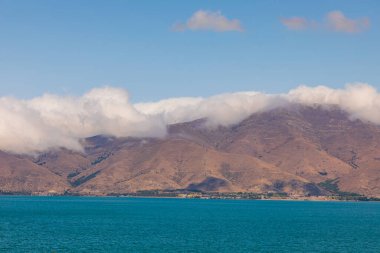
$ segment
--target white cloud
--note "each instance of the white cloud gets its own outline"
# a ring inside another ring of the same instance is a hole
[[[240,23],[239,19],[229,19],[222,15],[220,11],[213,12],[211,11],[199,10],[192,15],[187,21],[186,23],[178,23],[173,26],[174,31],[178,31],[191,30],[195,31],[200,30],[208,30],[218,32],[225,32],[236,31],[241,32],[244,30]]]
[[[92,90],[81,97],[62,97],[48,94],[31,100],[20,100],[6,97],[0,98],[0,149],[3,150],[21,153],[29,153],[41,151],[51,148],[64,147],[75,150],[81,150],[79,139],[100,134],[119,136],[150,136],[154,137],[163,136],[166,131],[165,123],[158,117],[145,115],[136,110],[129,102],[127,93],[125,90],[113,88],[103,88]]]
[[[364,31],[370,27],[370,22],[369,18],[365,17],[360,18],[356,19],[351,19],[347,17],[340,11],[332,11],[327,14],[325,20],[320,22],[307,19],[303,17],[295,17],[285,18],[281,19],[281,23],[285,26],[290,30],[298,30],[317,29],[328,30],[336,32],[347,33],[356,33]]]
[[[227,126],[238,123],[253,113],[264,111],[291,103],[299,103],[307,105],[336,105],[349,113],[353,117],[380,125],[380,94],[374,87],[360,83],[349,85],[344,89],[334,89],[323,86],[313,87],[301,86],[283,94],[267,94],[256,92],[243,92],[222,94],[206,98],[199,97],[177,98],[162,100],[158,102],[131,104],[126,90],[108,87],[94,89],[80,97],[59,96],[47,94],[30,100],[20,100],[8,97],[0,97],[0,150],[29,154],[54,148],[63,147],[74,150],[81,150],[80,139],[101,134],[122,137],[132,136],[137,137],[165,137],[167,124],[190,121],[202,118],[208,118],[208,125],[212,127],[219,125]]]
[[[256,92],[244,92],[223,94],[214,96],[207,98],[180,98],[164,100],[153,103],[147,103],[135,104],[135,108],[143,114],[152,115],[160,115],[167,124],[170,124],[195,120],[201,118],[208,118],[210,126],[221,125],[226,126],[237,123],[254,113],[268,110],[291,103],[299,103],[307,105],[312,105],[316,104],[325,105],[336,105],[349,113],[353,118],[357,118],[380,125],[380,93],[373,87],[367,84],[359,83],[354,84],[348,84],[345,89],[334,89],[324,86],[311,87],[305,86],[301,86],[284,94],[267,94]]]
[[[302,86],[290,91],[287,96],[288,96],[289,101],[309,105],[315,104],[328,105],[336,105],[350,114],[353,119],[359,119],[380,125],[380,94],[374,87],[361,83],[347,85],[345,89],[333,89],[323,86],[313,87]]]
[[[369,28],[370,24],[370,22],[368,18],[350,19],[345,16],[341,11],[332,11],[327,14],[327,23],[330,29],[339,32],[351,33],[355,33],[363,31],[368,28]]]
[[[237,93],[232,93],[222,94],[206,98],[179,98],[163,100],[158,102],[150,103],[145,103],[135,104],[135,108],[142,113],[150,115],[160,115],[167,124],[170,124],[190,121],[202,118],[208,118],[208,123],[210,126],[221,125],[225,126],[237,123],[253,113],[263,110],[273,108],[287,102],[284,99],[275,95],[268,95],[256,92],[239,92]]]

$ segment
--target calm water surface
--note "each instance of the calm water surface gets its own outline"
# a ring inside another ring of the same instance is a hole
[[[380,203],[370,202],[328,202],[262,201],[175,199],[123,198],[49,197],[0,197],[0,252],[380,252]]]

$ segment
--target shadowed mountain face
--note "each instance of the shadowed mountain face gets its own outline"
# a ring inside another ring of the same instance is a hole
[[[207,128],[204,119],[168,126],[168,136],[164,139],[115,138],[96,136],[83,140],[84,154],[63,149],[44,153],[37,157],[31,157],[0,153],[0,192],[47,193],[51,192],[62,193],[98,195],[131,193],[143,190],[171,190],[178,189],[203,191],[272,193],[285,193],[304,196],[343,193],[357,193],[373,197],[380,197],[380,127],[372,124],[349,118],[346,113],[335,107],[311,107],[292,105],[292,106],[252,115],[237,125],[212,129]]]

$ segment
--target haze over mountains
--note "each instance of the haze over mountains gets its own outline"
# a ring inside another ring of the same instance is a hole
[[[206,98],[178,98],[152,103],[130,104],[127,91],[111,88],[95,89],[81,97],[62,97],[51,95],[25,101],[9,98],[0,98],[0,150],[0,191],[4,193],[81,194],[91,195],[124,194],[144,190],[172,190],[176,189],[227,192],[249,192],[262,193],[275,192],[306,196],[342,193],[355,193],[376,197],[380,197],[380,96],[373,87],[363,84],[356,84],[340,91],[324,87],[300,87],[286,94],[270,95],[253,92],[227,94]]]

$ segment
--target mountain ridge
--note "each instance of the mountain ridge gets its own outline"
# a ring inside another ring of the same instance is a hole
[[[167,136],[163,138],[119,138],[103,136],[90,137],[82,141],[83,153],[65,149],[51,150],[35,157],[0,152],[0,159],[0,191],[9,193],[56,194],[102,195],[135,193],[141,191],[164,190],[174,190],[210,192],[250,192],[259,194],[278,193],[301,196],[325,196],[344,193],[350,193],[373,197],[380,197],[380,127],[374,124],[351,118],[347,113],[335,106],[306,106],[298,104],[291,105],[253,114],[239,123],[229,127],[208,128],[206,119],[169,125]]]

